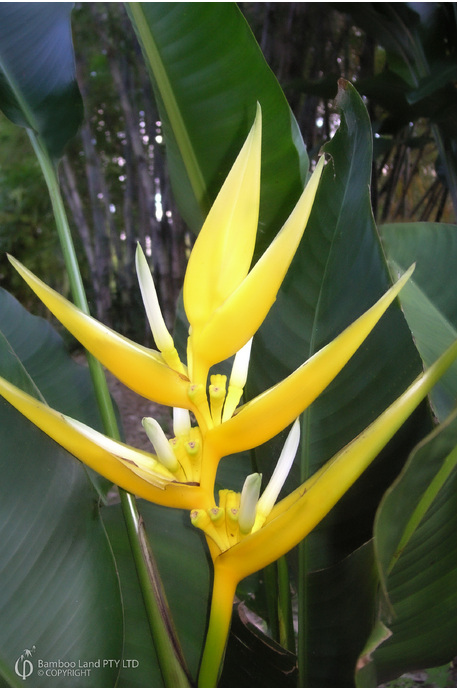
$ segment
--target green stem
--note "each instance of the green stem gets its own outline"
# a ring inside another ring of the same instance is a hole
[[[298,626],[297,649],[298,677],[298,687],[308,687],[308,657],[309,651],[308,646],[308,581],[309,559],[309,545],[308,540],[302,540],[298,546]],[[309,408],[302,414],[301,425],[300,464],[300,480],[302,484],[311,475],[310,466],[310,448],[309,444],[311,435],[310,431],[311,423],[311,412]]]
[[[198,687],[211,688],[217,686],[226,646],[232,614],[233,604],[237,582],[232,573],[218,566],[217,561],[215,565],[212,598],[210,616],[205,645],[200,668],[198,682]]]
[[[288,564],[285,555],[277,561],[278,583],[279,593],[278,604],[280,631],[280,644],[286,649],[294,653],[296,652],[295,638],[293,621],[291,591]]]
[[[278,595],[278,583],[276,563],[271,563],[263,569],[264,590],[266,598],[268,621],[271,637],[276,641],[280,642],[280,625],[279,618]]]
[[[37,137],[31,130],[27,130],[47,184],[52,204],[58,234],[63,254],[73,300],[77,307],[87,314],[90,314],[82,279],[71,234],[57,176],[56,169],[47,152]],[[102,366],[91,354],[87,352],[87,359],[96,397],[105,431],[110,437],[119,440],[120,436],[113,405]]]
[[[165,596],[161,596],[158,576],[152,566],[153,561],[143,524],[137,510],[135,498],[123,490],[119,489],[123,515],[136,568],[157,655],[166,687],[189,687],[189,682],[184,670],[184,663],[170,621],[170,615],[165,605]],[[31,130],[27,130],[47,184],[53,208],[59,238],[69,279],[73,300],[82,311],[89,314],[89,308],[57,176],[56,168],[38,137]],[[93,356],[87,353],[88,364],[106,435],[119,440],[120,434],[113,405],[102,366]]]

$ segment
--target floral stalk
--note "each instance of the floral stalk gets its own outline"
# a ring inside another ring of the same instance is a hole
[[[215,563],[210,616],[205,644],[198,679],[198,687],[209,688],[216,687],[220,673],[226,647],[228,632],[231,620],[235,593],[238,582],[232,571],[224,568]]]

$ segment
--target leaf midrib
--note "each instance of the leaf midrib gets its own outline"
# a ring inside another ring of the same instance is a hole
[[[148,61],[170,121],[171,126],[192,190],[203,215],[207,213],[209,206],[205,181],[201,168],[190,137],[179,107],[175,93],[169,78],[157,44],[147,22],[141,3],[131,1],[129,8]]]

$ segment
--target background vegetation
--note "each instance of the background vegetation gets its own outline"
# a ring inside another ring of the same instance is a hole
[[[284,90],[312,159],[337,129],[339,120],[334,101],[340,76],[354,83],[364,98],[373,125],[374,151],[371,197],[377,222],[416,220],[454,222],[454,177],[456,150],[455,74],[456,70],[455,3],[419,3],[414,12],[404,3],[239,3],[266,58]],[[177,212],[167,173],[160,120],[141,51],[122,3],[77,3],[72,17],[78,81],[85,105],[85,121],[77,137],[70,145],[60,167],[61,181],[93,313],[106,323],[141,341],[148,342],[135,275],[132,271],[134,250],[138,239],[148,249],[166,318],[171,325],[186,263],[186,250],[194,239]],[[0,116],[0,253],[10,252],[64,293],[68,291],[58,251],[51,208],[39,167],[24,131]],[[0,265],[1,286],[12,290],[25,305],[31,298],[19,279],[8,271],[2,258]]]

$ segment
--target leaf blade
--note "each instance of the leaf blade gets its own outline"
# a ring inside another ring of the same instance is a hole
[[[262,241],[263,247],[283,223],[302,190],[308,167],[308,157],[295,121],[279,85],[267,64],[246,22],[235,3],[146,3],[130,3],[127,8],[148,62],[161,117],[167,149],[173,189],[181,213],[192,230],[198,231],[253,122],[258,100],[263,110],[263,160],[262,173],[264,190],[261,197],[260,222],[266,233]],[[150,60],[144,45],[150,38],[158,48],[154,58]],[[164,95],[164,72],[167,76],[167,87]],[[174,97],[170,101],[170,88]]]
[[[82,120],[83,107],[76,81],[70,22],[70,16],[73,6],[69,3],[57,3],[50,5],[43,3],[4,3],[0,8],[0,107],[11,120],[36,132],[44,142],[52,158],[59,158],[68,140],[74,136]]]
[[[387,639],[379,641],[361,667],[361,683],[365,678],[365,674],[371,674],[376,683],[383,682],[415,668],[441,665],[453,658],[455,629],[453,612],[456,607],[455,570],[456,564],[456,522],[455,518],[456,494],[455,480],[456,450],[456,415],[452,415],[448,420],[434,430],[412,453],[401,475],[386,494],[379,508],[374,528],[376,562],[385,594],[379,596],[378,623],[388,627],[392,633]]]

